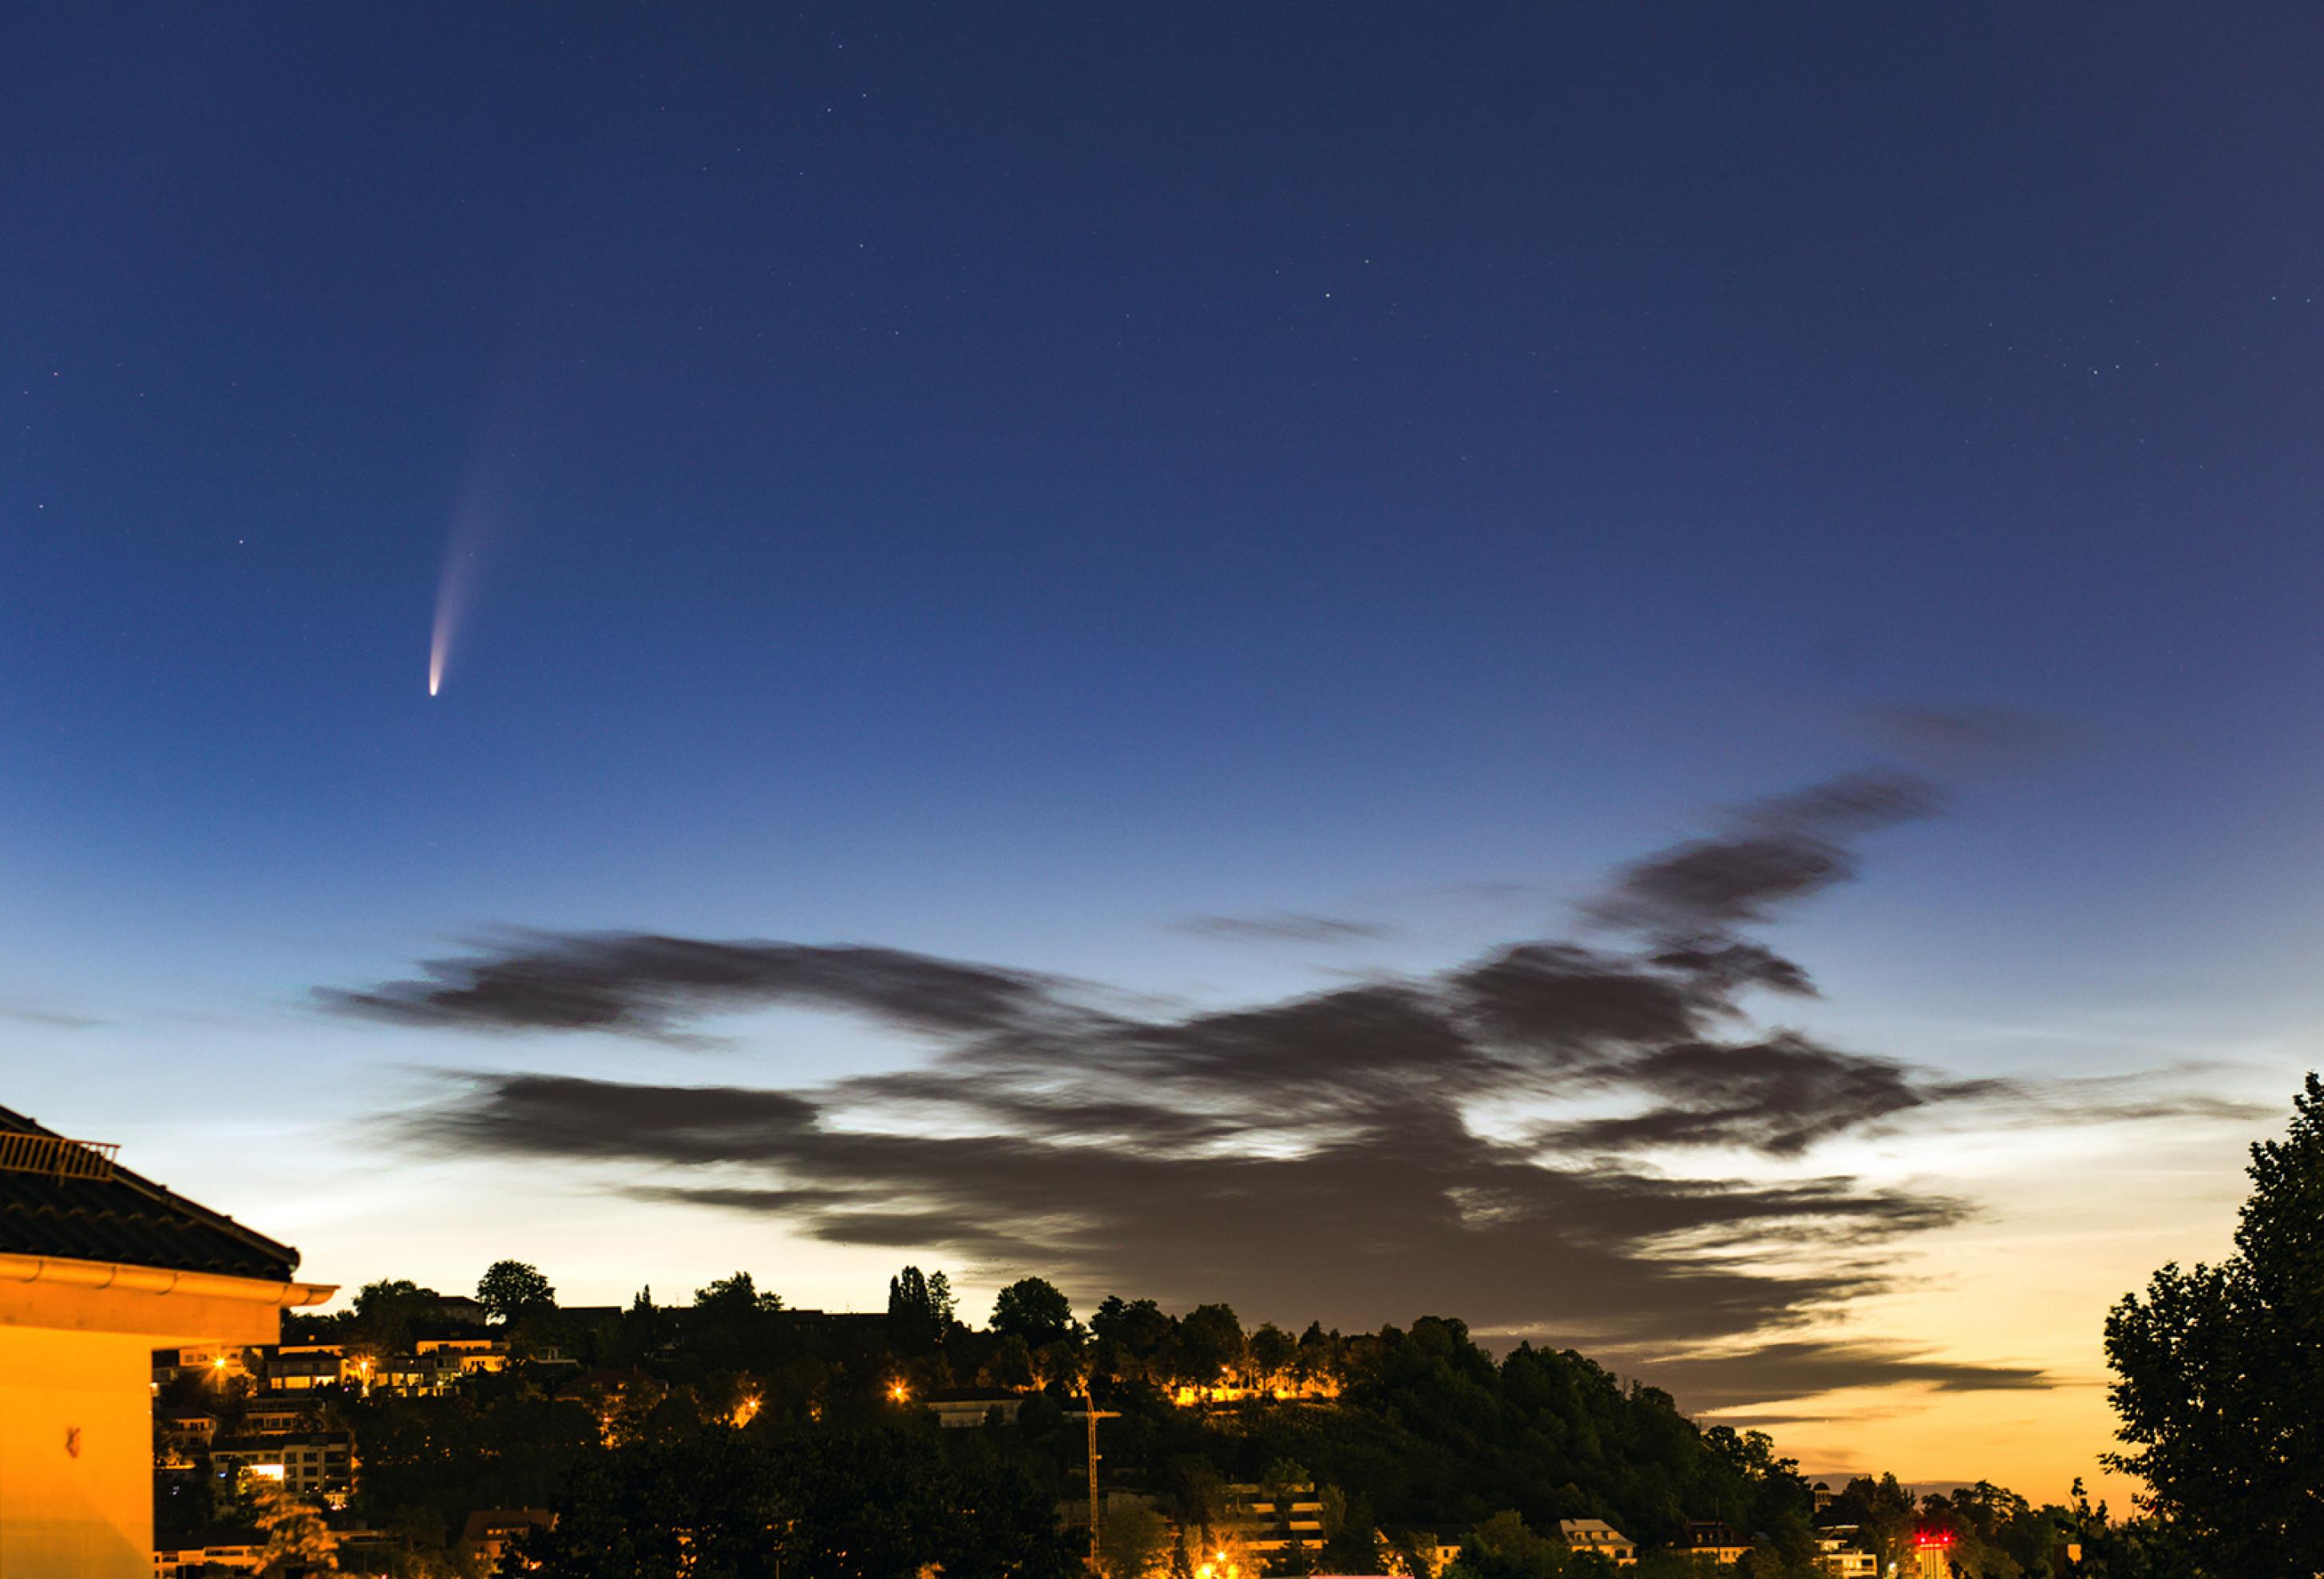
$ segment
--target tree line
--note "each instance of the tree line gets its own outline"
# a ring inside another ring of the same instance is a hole
[[[474,1379],[447,1398],[346,1397],[334,1404],[362,1441],[361,1515],[411,1535],[418,1573],[469,1507],[550,1505],[561,1517],[521,1557],[547,1575],[832,1574],[1062,1574],[1084,1568],[1056,1513],[1082,1482],[1084,1399],[1107,1411],[1102,1442],[1108,1486],[1139,1493],[1111,1520],[1100,1568],[1114,1579],[1260,1572],[1259,1558],[1231,1549],[1249,1523],[1237,1485],[1314,1486],[1325,1550],[1278,1556],[1275,1571],[1420,1572],[1441,1538],[1463,1547],[1449,1579],[1558,1579],[1606,1568],[1556,1538],[1559,1519],[1602,1518],[1646,1547],[1637,1579],[1694,1571],[1670,1546],[1687,1519],[1721,1520],[1751,1543],[1738,1579],[1795,1579],[1815,1573],[1817,1525],[1849,1524],[1886,1572],[1920,1537],[1944,1536],[1962,1579],[2204,1579],[2319,1573],[2324,1523],[2324,1087],[2310,1076],[2286,1140],[2255,1145],[2236,1254],[2218,1266],[2167,1267],[2114,1309],[2105,1334],[2125,1448],[2109,1459],[2150,1488],[2132,1519],[2116,1519],[2081,1493],[2046,1508],[1989,1483],[1915,1500],[1893,1476],[1850,1482],[1819,1517],[1811,1487],[1762,1434],[1697,1426],[1660,1390],[1620,1380],[1582,1354],[1525,1344],[1496,1357],[1450,1317],[1359,1334],[1245,1326],[1225,1303],[1170,1314],[1152,1299],[1108,1297],[1081,1319],[1062,1290],[1037,1277],[1004,1288],[982,1329],[962,1320],[946,1275],[906,1266],[890,1280],[885,1313],[849,1317],[794,1311],[742,1271],[666,1305],[643,1289],[623,1310],[578,1319],[533,1267],[505,1260],[486,1271],[476,1295],[518,1354],[559,1352],[582,1362],[581,1379],[552,1387],[531,1367]],[[369,1284],[346,1314],[291,1319],[298,1336],[389,1346],[442,1298],[406,1282]],[[974,1431],[941,1431],[920,1403],[933,1390],[980,1384],[1023,1392],[1014,1420]],[[1242,1407],[1182,1408],[1172,1390],[1226,1383],[1286,1395]]]

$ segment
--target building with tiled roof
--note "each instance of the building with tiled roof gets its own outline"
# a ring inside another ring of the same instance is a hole
[[[334,1288],[296,1280],[297,1251],[116,1165],[113,1147],[69,1139],[0,1107],[0,1574],[10,1579],[144,1579],[153,1572],[152,1351],[168,1345],[272,1344],[284,1308],[321,1303]]]
[[[1631,1565],[1637,1562],[1635,1543],[1607,1521],[1596,1519],[1565,1519],[1559,1520],[1560,1533],[1569,1548],[1574,1551],[1596,1552],[1618,1565]]]

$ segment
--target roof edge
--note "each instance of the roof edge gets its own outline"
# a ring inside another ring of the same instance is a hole
[[[61,1285],[91,1288],[111,1288],[161,1297],[175,1294],[290,1308],[321,1304],[337,1293],[338,1286],[303,1283],[288,1279],[253,1279],[216,1272],[170,1270],[134,1264],[0,1252],[0,1281]]]
[[[182,1196],[115,1162],[110,1182],[122,1184],[154,1200],[198,1218],[208,1226],[242,1241],[252,1249],[283,1263],[285,1276],[296,1270],[301,1258],[296,1248],[263,1235],[226,1215]],[[66,1140],[70,1139],[14,1110],[0,1105],[0,1128],[15,1127],[26,1132]]]

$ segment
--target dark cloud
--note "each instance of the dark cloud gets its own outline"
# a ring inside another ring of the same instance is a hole
[[[1735,1013],[1729,983],[1713,973],[1690,969],[1656,970],[1564,944],[1534,943],[1517,946],[1448,978],[1448,983],[1489,1037],[1540,1052],[1572,1056],[1615,1048],[1643,1048],[1702,1034],[1719,1019]]]
[[[1748,1023],[1745,994],[1811,994],[1807,973],[1734,927],[1852,873],[1857,837],[1930,810],[1927,788],[1901,778],[1861,774],[1744,808],[1729,836],[1689,845],[1621,872],[1603,908],[1643,937],[1633,949],[1528,938],[1436,974],[1388,977],[1224,1011],[1132,1010],[1051,975],[884,949],[615,934],[531,934],[425,965],[420,979],[318,995],[338,1011],[430,1026],[684,1037],[707,1014],[778,1003],[861,1013],[931,1040],[921,1066],[806,1088],[637,1085],[535,1074],[471,1074],[405,1132],[450,1151],[589,1161],[632,1197],[766,1216],[831,1242],[948,1250],[990,1272],[1038,1270],[1084,1293],[1116,1288],[1181,1302],[1227,1297],[1251,1316],[1366,1325],[1411,1316],[1416,1300],[1495,1330],[1600,1345],[1735,1345],[1879,1288],[1887,1242],[1958,1220],[1957,1202],[1839,1177],[1786,1177],[1817,1140],[1990,1092]],[[1793,1165],[1739,1177],[1674,1177],[1645,1159],[1688,1148],[1743,1150]],[[1213,927],[1216,935],[1278,937],[1322,919]],[[1483,1130],[1477,1104],[1533,1115]],[[1933,1376],[1918,1356],[1893,1354],[1908,1380]],[[1806,1375],[1804,1351],[1768,1349]]]
[[[780,1154],[779,1138],[810,1127],[817,1114],[816,1104],[788,1093],[755,1088],[639,1086],[616,1085],[573,1076],[519,1075],[473,1077],[465,1098],[410,1122],[413,1138],[440,1149],[550,1158],[652,1159],[687,1164],[773,1159]]]
[[[1875,1342],[1798,1340],[1772,1343],[1729,1352],[1638,1360],[1622,1368],[1704,1410],[1735,1408],[1843,1390],[1916,1384],[1944,1391],[2034,1390],[2057,1385],[2057,1379],[2037,1367],[1963,1362],[1937,1359],[1905,1346]]]
[[[1902,1064],[1822,1047],[1797,1035],[1786,1034],[1750,1044],[1691,1042],[1663,1048],[1625,1067],[1624,1081],[1657,1096],[1655,1104],[1636,1114],[1562,1126],[1552,1132],[1565,1146],[1595,1151],[1681,1146],[1727,1146],[1784,1157],[1798,1156],[1817,1141],[1933,1103],[1997,1094],[2002,1082],[1928,1083]]]
[[[1909,775],[1884,771],[1844,774],[1746,808],[1727,836],[1692,841],[1624,868],[1591,909],[1598,919],[1621,927],[1681,935],[1716,934],[1732,927],[1766,919],[1776,908],[1855,877],[1858,859],[1850,841],[1863,834],[1932,815],[1938,802],[1932,785]]]
[[[1693,976],[1729,993],[1751,986],[1794,996],[1816,996],[1816,987],[1803,967],[1763,946],[1751,942],[1707,938],[1672,939],[1649,957],[1651,965]]]
[[[788,1002],[865,1013],[901,1028],[936,1034],[973,1033],[1022,1021],[1047,1002],[1051,984],[1032,975],[887,948],[698,939],[636,933],[535,933],[463,958],[422,962],[423,977],[359,991],[318,989],[318,1000],[333,1011],[415,1024],[497,1030],[595,1030],[642,1035],[667,1034],[686,1020],[716,1011]]]
[[[1826,1178],[1763,1184],[1674,1179],[1616,1167],[1543,1167],[1536,1148],[1477,1137],[1444,1104],[1428,1104],[1288,1156],[1190,1154],[1173,1145],[1102,1144],[998,1133],[911,1134],[827,1127],[785,1103],[766,1113],[729,1090],[559,1081],[545,1103],[539,1076],[475,1077],[454,1130],[433,1140],[467,1151],[609,1159],[665,1168],[715,1160],[770,1167],[786,1183],[757,1189],[724,1184],[631,1187],[632,1196],[782,1216],[803,1233],[836,1242],[909,1247],[940,1242],[1001,1263],[1041,1267],[1081,1288],[1124,1287],[1185,1301],[1228,1292],[1252,1311],[1341,1313],[1374,1319],[1409,1302],[1417,1279],[1434,1307],[1462,1311],[1483,1327],[1519,1325],[1577,1338],[1675,1341],[1753,1331],[1868,1289],[1878,1279],[1857,1266],[1777,1275],[1721,1252],[1672,1252],[1672,1239],[1842,1234],[1859,1245],[1955,1221],[1954,1205]]]
[[[1380,924],[1324,916],[1286,912],[1270,915],[1246,917],[1215,915],[1193,917],[1175,924],[1174,930],[1226,941],[1282,941],[1339,945],[1377,940],[1391,935],[1391,928]]]

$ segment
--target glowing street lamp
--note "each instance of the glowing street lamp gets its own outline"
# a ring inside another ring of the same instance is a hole
[[[891,1383],[888,1390],[888,1396],[891,1401],[900,1403],[908,1400],[909,1396],[908,1385],[903,1380],[899,1380]]]

